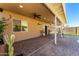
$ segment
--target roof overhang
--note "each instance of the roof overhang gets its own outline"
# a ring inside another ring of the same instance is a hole
[[[66,24],[67,22],[66,17],[67,19],[66,14],[65,4],[59,3],[45,3],[46,6],[50,9],[52,13],[54,13],[56,17],[60,20],[62,24]]]

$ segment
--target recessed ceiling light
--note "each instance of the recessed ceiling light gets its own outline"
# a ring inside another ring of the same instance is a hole
[[[23,8],[23,5],[19,5],[20,8]]]
[[[46,19],[46,17],[43,18]]]

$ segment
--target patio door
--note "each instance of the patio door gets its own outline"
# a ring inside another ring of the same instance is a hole
[[[45,24],[45,35],[49,34],[48,33],[48,28]]]

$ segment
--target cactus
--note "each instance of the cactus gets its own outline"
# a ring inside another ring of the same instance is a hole
[[[10,35],[5,35],[5,39],[6,43],[8,46],[8,54],[9,56],[13,56],[14,52],[14,47],[13,47],[15,36],[14,35],[8,36]]]

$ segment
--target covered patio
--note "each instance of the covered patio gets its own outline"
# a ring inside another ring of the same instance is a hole
[[[63,37],[62,39],[63,35],[62,36],[64,27],[66,27],[65,25],[67,24],[66,13],[66,12],[64,4],[60,3],[43,3],[43,4],[41,3],[37,4],[33,3],[35,4],[31,3],[27,4],[17,3],[12,3],[8,4],[7,2],[7,4],[3,3],[5,4],[0,4],[0,10],[1,8],[0,16],[5,18],[6,22],[9,25],[7,25],[5,30],[4,33],[5,35],[9,35],[14,34],[15,36],[14,51],[14,55],[54,55],[50,53],[52,53],[51,50],[49,49],[53,46],[54,46],[53,48],[61,44],[60,41],[62,41],[61,39],[65,40],[64,39]],[[43,49],[45,50],[43,51],[45,54],[40,54],[42,53],[41,51],[43,50],[42,48],[45,48]],[[50,51],[49,51],[46,53],[44,51],[46,51],[49,50],[50,50]],[[59,51],[61,49],[60,47]],[[58,54],[53,54],[56,55]],[[62,55],[61,53],[60,55]]]

